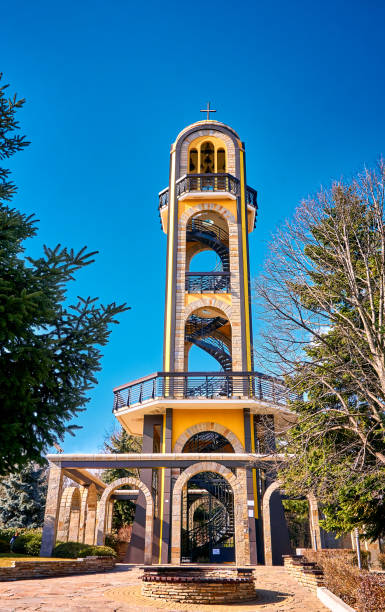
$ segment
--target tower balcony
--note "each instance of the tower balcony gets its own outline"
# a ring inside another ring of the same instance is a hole
[[[186,194],[195,192],[208,193],[228,193],[236,197],[240,194],[240,180],[228,173],[221,173],[209,174],[205,174],[189,174],[185,175],[176,181],[176,194],[178,198]],[[246,189],[246,201],[247,205],[252,207],[257,211],[257,191],[247,186]],[[169,204],[169,187],[159,193],[159,209],[161,210]]]
[[[225,272],[205,272],[201,273],[197,272],[187,272],[185,280],[185,290],[189,293],[230,293],[230,272]]]
[[[289,391],[280,379],[257,372],[157,372],[114,389],[114,396],[113,411],[116,412],[123,408],[142,405],[155,400],[218,400],[222,403],[228,400],[236,401],[250,399],[285,406],[289,400],[297,399],[297,395]]]

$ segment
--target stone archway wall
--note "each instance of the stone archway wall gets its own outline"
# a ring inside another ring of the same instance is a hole
[[[114,480],[104,491],[99,503],[96,543],[103,546],[105,534],[106,514],[108,504],[113,491],[125,485],[130,485],[142,491],[146,500],[145,538],[144,564],[152,564],[153,521],[154,507],[152,495],[146,485],[140,480],[134,477],[128,477]]]
[[[235,543],[236,561],[236,565],[245,565],[250,563],[250,548],[248,534],[247,496],[245,480],[235,476],[232,471],[219,463],[209,461],[207,462],[201,462],[191,465],[183,472],[179,476],[174,486],[172,500],[172,531],[171,554],[171,563],[179,565],[181,561],[181,512],[182,490],[192,476],[202,472],[214,472],[226,479],[232,488],[234,500]]]
[[[213,431],[220,434],[226,438],[232,446],[235,453],[244,453],[245,451],[243,446],[235,434],[223,425],[213,422],[204,422],[195,425],[185,430],[179,437],[175,443],[173,451],[174,453],[178,453],[182,452],[185,443],[195,434],[205,431]]]
[[[71,486],[66,488],[63,492],[60,505],[58,525],[57,536],[57,540],[64,542],[71,541],[78,541],[81,504],[81,493],[78,487]]]
[[[281,488],[281,484],[279,481],[275,481],[269,485],[264,494],[262,504],[263,528],[264,541],[265,565],[272,565],[272,549],[271,526],[270,504],[270,500],[273,493]],[[313,535],[314,533],[318,549],[322,549],[321,536],[319,522],[318,504],[314,494],[310,493],[307,497],[309,504],[309,509],[310,527],[312,530],[311,538],[314,548],[314,540]]]
[[[238,242],[238,227],[234,215],[219,203],[206,203],[196,204],[181,215],[178,224],[178,244],[177,259],[176,292],[177,299],[176,306],[175,337],[175,371],[184,371],[185,361],[184,339],[185,335],[185,324],[188,317],[193,311],[203,307],[213,307],[225,313],[231,325],[232,333],[232,349],[233,371],[242,371],[242,344],[240,331],[241,327],[241,314]],[[215,298],[211,297],[203,297],[186,306],[185,301],[185,275],[188,263],[186,259],[186,230],[189,219],[201,212],[215,212],[225,219],[228,225],[229,237],[230,264],[231,280],[231,305],[217,294]]]
[[[79,537],[77,541],[92,545],[95,541],[95,530],[97,510],[97,492],[95,484],[93,483],[89,486],[84,488],[81,495],[81,507],[80,516]]]

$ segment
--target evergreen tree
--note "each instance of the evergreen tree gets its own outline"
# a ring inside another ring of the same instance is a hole
[[[118,430],[113,432],[105,441],[103,449],[105,453],[140,453],[142,448],[142,442],[141,438],[128,434],[122,427]],[[116,501],[114,504],[114,509],[112,525],[116,531],[121,527],[132,523],[135,515],[135,502],[129,501]],[[106,483],[110,483],[118,479],[130,476],[138,477],[138,470],[135,469],[129,470],[125,468],[106,469],[102,474],[102,478]]]
[[[29,463],[16,473],[12,473],[7,476],[2,478],[0,482],[0,523],[5,528],[37,528],[43,525],[45,502],[47,487],[47,474],[45,468],[33,463]]]
[[[1,410],[0,433],[0,475],[12,472],[31,461],[39,462],[42,454],[51,445],[77,426],[68,424],[89,400],[88,392],[97,382],[94,374],[100,369],[101,353],[99,347],[107,343],[111,323],[116,323],[116,315],[127,309],[125,304],[95,305],[96,298],[78,298],[75,304],[68,304],[66,298],[67,284],[74,279],[74,273],[92,262],[93,253],[83,248],[77,253],[59,245],[52,249],[45,246],[43,255],[36,259],[24,255],[23,241],[36,235],[36,221],[6,204],[14,195],[16,188],[9,178],[9,170],[0,167],[0,400]],[[25,138],[14,133],[19,129],[15,114],[25,100],[7,99],[5,95],[6,85],[0,88],[0,160],[6,159],[27,145]]]

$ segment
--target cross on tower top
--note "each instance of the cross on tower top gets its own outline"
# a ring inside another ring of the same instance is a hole
[[[210,102],[207,103],[207,108],[205,109],[201,109],[200,112],[208,113],[207,114],[207,120],[210,120],[210,113],[214,113],[217,112],[217,111],[210,108]]]

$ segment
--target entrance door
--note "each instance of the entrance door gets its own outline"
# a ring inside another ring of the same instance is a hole
[[[234,502],[232,490],[226,479],[218,474],[211,472],[203,472],[196,475],[189,480],[182,496],[182,563],[214,563],[235,562],[234,513]]]

